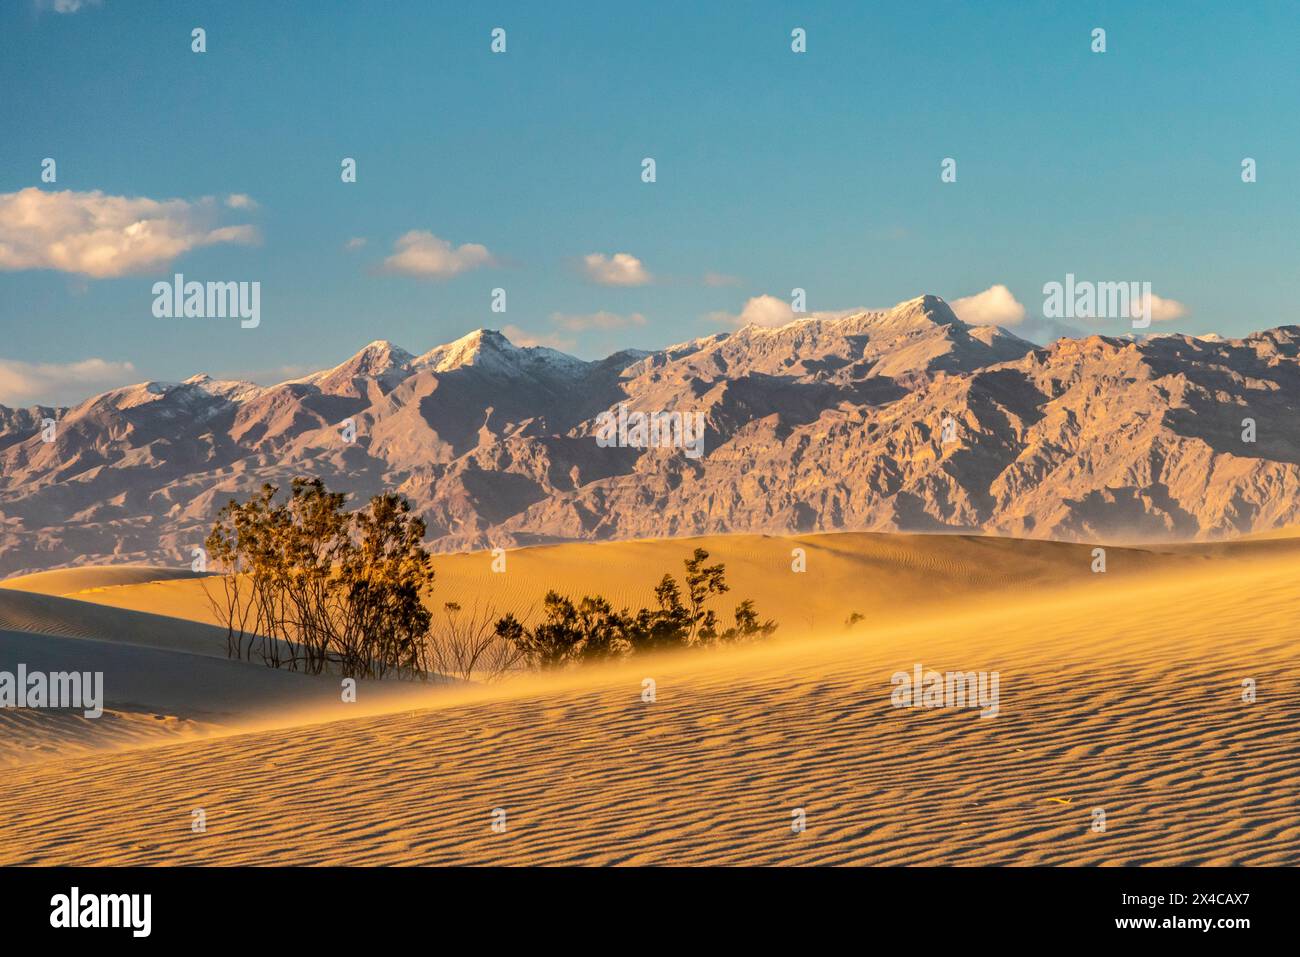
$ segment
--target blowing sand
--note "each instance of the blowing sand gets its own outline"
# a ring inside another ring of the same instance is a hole
[[[1300,541],[1149,551],[1108,550],[1108,573],[1092,575],[1088,547],[944,537],[809,536],[809,572],[789,573],[790,539],[739,541],[728,563],[735,598],[752,597],[786,626],[792,609],[819,608],[814,634],[736,650],[695,652],[483,688],[426,691],[424,699],[369,702],[376,714],[284,706],[266,725],[226,726],[201,739],[183,725],[145,745],[29,760],[0,783],[0,863],[47,864],[610,864],[1300,864],[1300,678],[1294,623],[1300,619]],[[982,719],[977,710],[894,708],[889,678],[919,663],[927,669],[1000,672],[998,716]],[[688,542],[560,547],[542,558],[554,577],[572,573],[592,585],[677,566]],[[119,613],[131,588],[193,588],[193,581],[114,586]],[[539,549],[510,553],[509,579],[538,559]],[[847,602],[869,616],[849,632],[840,623]],[[195,807],[207,813],[206,834],[189,829]],[[494,808],[507,811],[505,833],[491,830]],[[655,680],[657,701],[641,701],[645,677]],[[1242,681],[1256,681],[1257,701],[1242,701]],[[806,832],[790,830],[795,808],[806,814]],[[842,562],[842,577],[821,577],[831,560]],[[1094,808],[1105,811],[1106,830],[1093,832]],[[440,588],[457,579],[439,560]],[[746,547],[757,571],[740,573]],[[643,561],[637,551],[674,545]],[[585,567],[572,550],[593,549]]]
[[[477,603],[499,615],[512,612],[524,620],[537,611],[549,587],[577,597],[596,591],[616,604],[636,607],[653,602],[653,589],[666,571],[680,577],[683,562],[697,545],[710,552],[710,563],[724,562],[732,591],[718,605],[725,612],[741,597],[754,597],[760,614],[778,619],[783,637],[815,636],[838,630],[852,611],[869,616],[872,621],[903,620],[957,603],[964,609],[983,602],[1003,603],[1050,589],[1075,586],[1091,564],[1090,545],[989,537],[861,533],[836,533],[799,536],[719,535],[695,538],[540,546],[509,551],[505,573],[495,573],[490,553],[436,555],[435,603],[454,601],[468,608]],[[38,573],[0,582],[0,589],[14,588],[101,605],[217,625],[201,576],[138,566],[99,566]],[[1157,570],[1203,567],[1227,549],[1234,559],[1268,553],[1269,547],[1300,550],[1300,540],[1289,542],[1137,549],[1109,548],[1108,584]],[[800,576],[791,572],[795,549],[803,549],[808,572]]]

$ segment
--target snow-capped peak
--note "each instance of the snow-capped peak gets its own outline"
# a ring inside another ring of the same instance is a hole
[[[336,366],[290,381],[312,384],[326,392],[333,392],[340,388],[348,388],[351,381],[356,378],[375,379],[390,383],[397,381],[409,374],[413,355],[385,339],[378,339],[369,343],[351,357]]]
[[[444,373],[468,367],[499,374],[561,374],[583,370],[589,363],[550,348],[517,346],[499,331],[488,329],[477,329],[452,342],[436,347],[415,360],[414,366],[438,373]]]

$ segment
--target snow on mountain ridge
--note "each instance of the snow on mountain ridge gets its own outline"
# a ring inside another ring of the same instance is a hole
[[[464,367],[472,367],[499,374],[541,371],[560,374],[585,370],[593,364],[554,349],[538,346],[521,347],[514,344],[498,330],[479,328],[452,342],[435,347],[416,359],[412,365],[418,369],[427,369],[436,373],[445,373]]]
[[[516,346],[497,330],[477,330],[415,358],[383,339],[371,342],[346,362],[301,381],[263,387],[196,376],[181,383],[143,383],[104,393],[60,414],[56,441],[42,442],[39,414],[0,411],[0,573],[96,560],[172,561],[203,538],[220,506],[269,482],[282,487],[297,475],[315,475],[359,501],[386,488],[406,496],[428,525],[429,541],[442,550],[572,539],[809,530],[966,531],[1091,541],[1214,538],[1300,523],[1300,448],[1293,426],[1300,387],[1300,327],[1280,327],[1221,342],[1185,336],[1065,338],[1041,349],[999,327],[966,325],[937,297],[920,297],[891,309],[806,317],[782,327],[720,332],[648,354],[629,350],[590,363],[551,349]],[[592,440],[599,414],[624,403],[637,410],[677,410],[705,415],[707,448],[698,462],[657,449],[605,448]],[[1247,414],[1258,423],[1258,442],[1243,446],[1240,423]],[[356,442],[341,442],[339,424],[352,419]],[[940,441],[940,423],[953,421],[956,441]]]

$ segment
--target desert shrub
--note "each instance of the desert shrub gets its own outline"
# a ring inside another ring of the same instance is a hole
[[[232,657],[252,659],[255,655],[270,666],[320,673],[335,665],[344,676],[376,678],[391,674],[422,677],[428,674],[427,648],[432,616],[424,600],[435,581],[430,555],[423,545],[425,522],[411,514],[408,501],[392,493],[372,497],[364,509],[345,511],[345,495],[329,492],[319,479],[295,478],[287,501],[275,501],[280,489],[268,483],[243,503],[232,500],[223,507],[206,542],[209,555],[221,569],[219,592],[209,588],[208,598],[227,631],[227,652]]]
[[[577,603],[553,590],[544,597],[542,619],[530,629],[511,614],[500,618],[494,627],[498,637],[514,646],[530,666],[547,670],[578,662],[585,662],[673,648],[706,646],[771,636],[778,626],[773,620],[760,621],[751,599],[743,600],[733,611],[734,624],[721,630],[716,612],[706,607],[710,598],[729,592],[723,564],[707,566],[708,552],[698,547],[686,562],[685,591],[671,574],[665,574],[654,590],[656,605],[631,613],[626,608],[617,610],[602,596],[586,596]]]
[[[516,643],[503,639],[497,632],[495,625],[495,612],[491,606],[475,603],[468,611],[456,602],[446,602],[442,607],[442,616],[430,630],[422,659],[424,670],[453,676],[466,680],[494,681],[509,674],[524,663],[525,653]]]

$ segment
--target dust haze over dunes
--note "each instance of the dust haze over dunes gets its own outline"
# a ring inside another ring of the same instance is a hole
[[[550,588],[572,595],[600,593],[616,604],[635,607],[653,599],[652,590],[666,571],[676,571],[695,546],[707,549],[711,560],[725,563],[732,596],[755,596],[765,614],[780,620],[782,636],[812,636],[836,629],[855,611],[876,621],[890,620],[959,602],[964,607],[1075,585],[1092,560],[1090,548],[1076,544],[961,535],[943,536],[866,533],[835,533],[798,536],[732,535],[537,546],[509,551],[506,574],[492,572],[493,555],[479,552],[436,556],[437,579],[431,603],[475,604],[530,620],[538,614],[541,596]],[[90,613],[89,605],[103,605],[217,626],[219,622],[207,597],[210,580],[189,572],[138,566],[97,566],[57,570],[0,580],[0,603],[6,588],[77,600]],[[1159,570],[1202,568],[1219,557],[1249,555],[1292,546],[1288,535],[1275,541],[1109,549],[1110,555],[1124,557],[1108,570],[1110,582]],[[816,577],[802,578],[792,570],[794,549],[801,549]],[[88,636],[94,629],[88,624],[74,633]],[[67,611],[62,620],[76,620]]]
[[[704,541],[727,564],[733,590],[792,627],[781,639],[738,649],[687,652],[481,686],[410,689],[408,683],[365,683],[356,711],[284,694],[274,715],[244,715],[207,729],[180,726],[58,753],[31,753],[0,790],[0,861],[7,863],[437,863],[1300,864],[1300,827],[1294,817],[1300,757],[1300,668],[1295,661],[1294,623],[1300,610],[1300,538],[1278,536],[1228,544],[1106,550],[1107,572],[1094,575],[1090,546],[946,536],[822,535]],[[4,629],[40,619],[43,633],[0,632],[0,652],[10,654],[16,634],[38,642],[57,634],[60,607],[73,631],[100,615],[101,645],[197,658],[200,654],[132,644],[134,631],[113,631],[115,620],[158,590],[171,590],[172,631],[201,642],[203,617],[194,580],[115,572],[101,586],[91,568],[17,583],[59,594],[0,589]],[[436,600],[520,600],[541,581],[573,593],[648,579],[669,568],[690,543],[654,541],[517,550],[493,592],[486,553],[440,559]],[[1002,698],[995,718],[971,709],[892,707],[891,674],[925,669],[1000,672]],[[223,697],[258,673],[283,681],[305,677],[212,658],[225,666]],[[808,572],[789,570],[791,548],[806,549]],[[190,833],[191,810],[207,813],[207,833]],[[494,807],[509,813],[504,835],[489,828]],[[849,630],[838,620],[849,607],[868,616]],[[366,704],[372,689],[395,685],[393,699]],[[807,832],[791,833],[791,812],[805,809]],[[802,607],[817,607],[817,621],[798,628]],[[645,677],[656,680],[656,701],[641,700]],[[1091,830],[1093,808],[1106,812],[1106,831]],[[1242,700],[1245,679],[1257,682],[1257,701]],[[162,699],[146,708],[174,718]]]
[[[649,352],[624,351],[590,363],[543,347],[518,348],[497,331],[479,330],[418,356],[380,339],[336,367],[268,387],[198,375],[179,383],[146,383],[105,392],[69,409],[0,410],[0,575],[106,561],[186,566],[222,504],[269,481],[284,487],[296,475],[316,476],[358,500],[388,489],[407,497],[426,522],[438,551],[557,542],[713,534],[836,531],[972,532],[1073,541],[1143,542],[1218,539],[1300,523],[1300,327],[1282,326],[1237,339],[1100,336],[1060,340],[1043,349],[998,327],[967,325],[938,297],[926,295],[882,311],[802,318],[777,328],[750,326]],[[699,414],[705,423],[703,455],[696,460],[662,448],[598,447],[595,436],[600,415],[622,405],[645,412]],[[42,441],[42,419],[57,420],[53,442]],[[356,427],[354,443],[340,438],[348,420]]]
[[[85,751],[97,751],[157,741],[159,737],[202,736],[277,720],[287,712],[343,713],[337,679],[273,670],[260,663],[227,659],[225,629],[213,625],[211,609],[199,582],[192,576],[136,566],[108,566],[41,573],[0,583],[0,670],[13,674],[21,663],[31,672],[103,672],[105,679],[103,716],[86,720],[80,711],[0,708],[0,768]],[[172,610],[185,612],[176,618],[157,612],[151,588],[185,580],[195,585]],[[371,696],[376,704],[395,697],[416,698],[431,691],[382,683]],[[141,611],[95,603],[95,597],[132,592]]]

